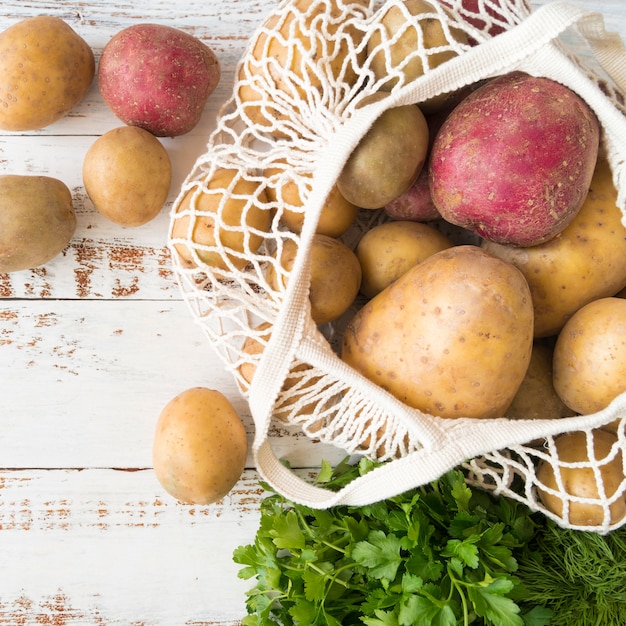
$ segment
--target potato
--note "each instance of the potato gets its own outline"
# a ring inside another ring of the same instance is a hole
[[[362,269],[361,293],[368,298],[375,296],[412,267],[438,251],[452,247],[452,241],[430,226],[421,223],[408,221],[395,221],[381,224],[372,228],[363,235],[356,248],[356,254]]]
[[[553,348],[546,344],[536,340],[533,346],[530,362],[525,376],[511,404],[505,413],[505,417],[512,419],[556,419],[575,415],[575,412],[567,407],[556,392],[553,382]]]
[[[205,505],[218,501],[229,493],[238,481],[245,467],[247,452],[247,438],[245,426],[230,401],[219,391],[202,387],[195,387],[183,391],[168,402],[159,416],[154,437],[152,454],[154,470],[158,480],[168,494],[185,503]]]
[[[37,16],[20,21],[0,33],[0,128],[9,131],[27,131],[43,128],[66,116],[87,94],[95,75],[95,61],[92,49],[68,24],[59,18],[48,16]]]
[[[290,173],[287,164],[283,162],[265,170],[264,174],[271,181],[266,188],[267,199],[271,202],[284,202],[287,206],[283,208],[280,217],[281,223],[295,233],[301,233],[306,213],[306,208],[303,202],[298,184]],[[339,237],[345,233],[353,223],[359,209],[343,197],[335,185],[331,189],[322,207],[316,227],[316,233],[333,237]]]
[[[156,217],[163,207],[167,199],[171,185],[172,169],[170,158],[165,148],[155,136],[142,128],[130,126],[123,126],[108,131],[91,145],[84,158],[82,173],[85,190],[98,211],[112,221],[123,226],[132,227],[143,225]]]
[[[585,202],[572,222],[559,236],[543,244],[526,248],[503,245],[486,241],[481,244],[484,249],[519,268],[527,279],[532,293],[535,315],[535,337],[547,337],[556,335],[574,312],[592,300],[613,295],[626,284],[626,230],[621,222],[622,214],[617,204],[617,191],[614,185],[610,168],[607,160],[599,160]]]
[[[43,265],[61,253],[70,241],[76,230],[76,217],[70,190],[63,182],[57,179],[45,176],[13,175],[0,175],[0,273],[8,273],[37,267]]]
[[[380,115],[359,142],[349,157],[338,177],[336,184],[340,192],[349,202],[363,209],[377,209],[382,208],[407,190],[417,179],[425,163],[428,150],[428,126],[424,116],[419,107],[411,104],[387,109]]]
[[[141,23],[130,26],[115,34],[104,47],[98,69],[98,79],[101,94],[105,102],[117,117],[126,124],[141,127],[157,136],[174,137],[188,133],[199,123],[207,100],[219,83],[221,73],[219,60],[211,48],[193,35],[167,25]]]
[[[348,310],[357,296],[361,281],[361,267],[355,253],[339,240],[323,235],[314,235],[310,250],[311,276],[309,295],[312,319],[316,324],[321,325],[335,320]],[[274,291],[281,292],[286,288],[289,276],[297,255],[297,244],[292,240],[285,240],[278,261],[269,265],[266,274],[267,283]]]
[[[361,308],[348,324],[343,340],[342,359],[360,373],[410,406],[433,415],[448,418],[466,417],[475,418],[501,417],[511,402],[525,375],[531,357],[533,315],[530,293],[527,283],[519,270],[475,246],[455,246],[436,253],[412,268]]]
[[[591,108],[573,91],[550,79],[530,76],[522,72],[512,72],[488,82],[463,99],[445,120],[433,143],[430,160],[430,187],[434,203],[444,219],[473,231],[494,242],[529,247],[548,241],[562,231],[573,219],[585,200],[598,157],[599,139],[599,124]]]
[[[365,50],[350,56],[350,48],[355,48],[362,35],[353,26],[347,27],[342,16],[346,10],[350,16],[363,15],[368,4],[367,0],[346,0],[328,3],[317,0],[293,0],[290,11],[284,15],[281,7],[268,16],[252,41],[237,76],[238,83],[235,92],[244,116],[248,121],[272,135],[283,136],[283,132],[275,126],[276,121],[291,121],[294,114],[309,115],[308,108],[303,110],[298,102],[303,101],[307,107],[317,106],[317,102],[307,102],[306,92],[310,89],[322,91],[323,82],[319,75],[346,88],[354,83],[357,77],[355,63],[360,67],[364,60]],[[328,15],[328,22],[324,22],[319,18],[323,15]],[[326,23],[324,30],[319,26]]]
[[[378,26],[373,32],[368,41],[368,56],[376,81],[384,81],[379,88],[385,90],[390,90],[397,85],[400,80],[405,84],[423,76],[426,70],[432,70],[459,54],[450,47],[451,43],[434,6],[425,0],[405,0],[397,4],[393,4],[383,13]],[[423,111],[434,111],[448,99],[448,94],[443,94],[419,105]],[[455,43],[467,43],[467,38],[464,32],[455,28],[450,28],[449,32]],[[427,54],[427,68],[424,68],[423,55],[414,54],[419,50],[424,50]],[[407,58],[412,54],[416,56],[407,62]]]
[[[568,407],[579,413],[593,413],[603,409],[616,397],[626,391],[626,300],[614,297],[607,297],[590,302],[577,311],[567,322],[559,334],[554,349],[554,386],[559,396]]]
[[[268,232],[271,222],[271,212],[266,205],[267,201],[266,193],[258,181],[247,179],[237,170],[221,168],[216,170],[205,184],[198,183],[188,190],[178,205],[171,233],[171,239],[182,266],[191,269],[203,264],[219,269],[228,270],[231,264],[238,269],[243,269],[249,261],[251,255],[257,252],[263,240],[262,232]],[[216,226],[215,215],[221,211],[221,225]],[[251,230],[247,237],[242,225]]]
[[[601,504],[582,501],[582,499],[601,500],[601,493],[592,467],[560,466],[559,471],[565,493],[551,493],[560,491],[554,469],[550,462],[542,460],[538,466],[536,474],[539,481],[538,493],[541,501],[548,510],[560,516],[565,516],[564,500],[569,500],[569,510],[566,517],[572,525],[589,526],[599,526],[604,522],[604,511]],[[588,451],[593,449],[593,454],[600,464],[599,475],[606,499],[612,498],[617,492],[624,477],[621,451],[617,451],[613,458],[609,458],[618,440],[614,434],[601,430],[594,430],[591,435],[594,441],[588,442],[584,431],[575,431],[556,436],[554,442],[560,464],[588,463],[589,459]],[[626,515],[626,501],[623,495],[609,506],[610,524],[619,523]]]
[[[419,222],[425,222],[435,220],[441,217],[432,199],[429,184],[429,171],[427,167],[423,167],[419,175],[413,185],[402,194],[391,201],[384,208],[387,215],[391,218],[397,220],[405,220]]]

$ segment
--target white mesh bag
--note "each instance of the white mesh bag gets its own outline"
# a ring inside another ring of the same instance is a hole
[[[602,464],[626,462],[625,439],[626,393],[600,413],[553,420],[441,419],[410,408],[347,366],[338,355],[343,321],[319,328],[312,320],[308,295],[311,243],[323,204],[350,153],[376,118],[389,107],[427,100],[515,69],[557,80],[577,92],[594,110],[602,127],[602,149],[609,161],[623,212],[626,204],[626,65],[623,45],[618,35],[607,33],[601,16],[558,1],[531,12],[525,0],[478,0],[479,14],[462,9],[460,0],[432,1],[425,19],[413,20],[416,53],[398,61],[390,58],[387,77],[377,81],[365,53],[370,38],[380,30],[381,15],[392,6],[407,11],[401,0],[379,3],[362,0],[291,0],[280,3],[252,38],[239,64],[231,98],[221,111],[206,150],[187,177],[172,210],[169,239],[174,268],[190,310],[248,400],[255,425],[253,453],[259,472],[274,488],[292,500],[320,508],[345,503],[359,505],[392,496],[436,478],[449,469],[464,464],[471,483],[523,501],[568,527],[607,532],[625,521],[611,519],[611,508],[625,499],[626,483],[608,494],[602,484]],[[267,437],[272,419],[295,426],[312,438],[387,462],[336,493],[301,480],[278,460]],[[560,470],[567,465],[559,456],[553,438],[563,432],[583,433],[591,460],[585,466],[597,482],[600,497],[588,500],[603,511],[603,522],[592,526],[578,524],[568,513],[576,497],[567,494]],[[545,509],[537,495],[536,464],[541,460],[552,464],[563,509],[559,515]],[[607,458],[594,458],[594,429],[616,420],[618,439]],[[381,218],[381,211],[362,211],[343,241],[354,247],[361,234]],[[436,24],[446,35],[446,45],[425,49],[422,28]],[[280,217],[287,211],[304,213],[301,233],[284,228]],[[418,58],[423,65],[424,75],[404,85],[402,67]],[[297,254],[288,273],[276,261],[285,246],[296,244]],[[385,98],[364,104],[391,76],[396,82]],[[287,179],[298,191],[299,203],[276,192]],[[279,283],[268,281],[268,269],[284,276]],[[383,55],[391,43],[383,37],[378,49]],[[447,61],[438,65],[432,61],[443,53]],[[505,31],[492,37],[493,27]]]

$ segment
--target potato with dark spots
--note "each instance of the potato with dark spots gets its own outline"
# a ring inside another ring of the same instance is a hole
[[[483,238],[499,243],[528,247],[548,241],[564,230],[573,219],[585,200],[598,157],[600,129],[595,113],[575,92],[555,81],[518,72],[513,72],[487,82],[464,98],[445,120],[435,138],[429,161],[431,195],[443,219],[475,232]]]
[[[522,382],[530,361],[532,346],[533,313],[530,292],[523,276],[516,268],[474,246],[455,246],[438,252],[412,268],[367,303],[348,324],[342,344],[342,359],[357,371],[408,405],[427,413],[445,418],[483,418],[502,417]]]
[[[83,100],[93,81],[95,74],[95,61],[92,49],[68,24],[59,18],[43,15],[22,20],[0,33],[0,128],[10,131],[27,131],[43,128],[61,119]]]
[[[61,180],[45,176],[13,175],[0,175],[0,273],[8,273],[37,267],[45,264],[61,253],[68,244],[75,232],[77,223],[71,192]]]
[[[188,133],[199,123],[207,101],[220,81],[221,71],[219,60],[211,48],[198,38],[182,30],[162,24],[140,24],[130,26],[115,34],[104,47],[98,69],[98,82],[103,99],[115,115],[126,124],[143,128],[156,136],[175,137]]]
[[[158,418],[153,444],[153,464],[156,477],[168,494],[185,503],[205,505],[213,503],[227,495],[236,484],[245,468],[247,453],[247,436],[245,426],[230,401],[219,391],[202,387],[194,387],[181,392],[167,403]]]
[[[567,228],[556,237],[542,244],[530,247],[520,247],[484,241],[481,245],[487,251],[518,267],[528,281],[532,295],[535,314],[535,337],[547,337],[556,335],[571,316],[580,308],[594,299],[612,296],[626,285],[626,229],[622,223],[622,213],[617,203],[617,195],[608,161],[601,159],[597,164],[588,194],[579,212]]]

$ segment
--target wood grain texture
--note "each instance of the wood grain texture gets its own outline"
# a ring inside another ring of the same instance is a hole
[[[85,98],[67,117],[46,128],[26,133],[0,132],[0,173],[39,173],[57,177],[71,188],[78,219],[77,232],[64,252],[42,268],[0,276],[0,625],[13,626],[234,626],[241,623],[247,582],[238,579],[231,550],[254,539],[262,493],[250,459],[240,482],[224,501],[205,507],[188,506],[171,499],[158,484],[151,468],[152,437],[159,411],[177,393],[196,384],[218,389],[228,396],[243,417],[251,441],[255,431],[243,399],[187,309],[171,271],[166,243],[171,204],[196,159],[202,154],[222,103],[230,96],[235,67],[253,31],[278,0],[138,0],[32,1],[4,0],[0,17],[0,31],[26,17],[45,14],[65,19],[92,47],[97,60],[109,39],[122,28],[142,21],[173,25],[202,39],[218,54],[222,68],[222,81],[208,102],[199,126],[186,136],[162,140],[172,160],[174,173],[169,199],[156,219],[140,228],[120,228],[97,213],[82,187],[82,159],[95,138],[121,124],[103,103],[95,81]],[[324,459],[337,463],[344,452],[309,440],[296,430],[277,426],[270,433],[275,451],[306,475]],[[608,29],[626,32],[626,6],[622,0],[570,0],[575,4],[603,13]]]

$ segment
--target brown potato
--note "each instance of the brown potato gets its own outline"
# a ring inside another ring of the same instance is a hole
[[[422,223],[407,221],[392,221],[375,226],[364,234],[356,248],[356,254],[362,269],[361,293],[369,298],[373,297],[411,268],[438,251],[452,247],[452,242],[433,227]]]
[[[615,397],[626,391],[626,300],[621,298],[608,297],[592,301],[577,311],[568,321],[559,334],[554,348],[554,386],[559,396],[568,407],[579,413],[593,413],[606,407]]]
[[[450,248],[436,253],[412,268],[361,308],[348,325],[343,338],[342,359],[360,373],[410,406],[436,416],[486,418],[503,416],[524,378],[531,356],[533,319],[531,298],[527,283],[519,270],[475,246],[466,245]]]
[[[265,169],[265,175],[271,181],[266,188],[267,197],[270,202],[283,202],[287,205],[283,208],[280,218],[281,223],[295,233],[300,233],[305,219],[306,211],[298,185],[293,178],[289,176],[288,167],[284,163]],[[333,237],[339,237],[346,232],[353,223],[359,209],[343,197],[335,185],[331,189],[321,210],[316,228],[316,233]]]
[[[266,205],[267,199],[264,189],[259,190],[260,182],[243,178],[237,170],[219,168],[205,184],[198,183],[189,189],[178,205],[171,233],[173,247],[184,267],[192,269],[204,264],[214,268],[228,270],[230,264],[239,269],[244,268],[249,261],[249,257],[257,251],[263,241],[263,237],[259,232],[268,232],[271,222],[271,212]],[[215,216],[223,203],[221,218],[224,226],[216,225]],[[255,231],[246,236],[242,226],[245,219],[245,225]]]
[[[300,109],[299,102],[307,103],[306,91],[301,85],[306,84],[311,90],[322,90],[321,72],[329,79],[350,86],[356,79],[356,69],[351,61],[344,67],[349,57],[350,47],[347,40],[352,39],[354,48],[361,35],[354,27],[345,28],[340,19],[345,6],[349,8],[353,15],[369,5],[366,0],[350,0],[343,3],[326,3],[309,0],[295,0],[285,17],[280,9],[269,15],[251,43],[250,50],[239,69],[236,94],[241,104],[241,110],[251,123],[272,135],[281,136],[283,132],[275,126],[276,121],[287,121],[296,114],[306,115],[306,110]],[[357,64],[361,67],[365,54],[364,50],[358,54]],[[319,19],[326,12],[331,19],[327,22]],[[328,24],[325,31],[319,28],[320,23]],[[342,37],[337,35],[341,28]],[[275,89],[278,95],[271,95]],[[337,37],[332,40],[328,35]]]
[[[0,175],[0,273],[6,273],[29,269],[43,265],[61,253],[70,241],[76,230],[76,217],[70,190],[63,182],[54,178],[43,176],[15,175]]]
[[[417,179],[426,161],[429,142],[429,131],[427,121],[418,106],[410,104],[387,109],[379,116],[359,142],[347,160],[336,182],[339,191],[349,202],[363,209],[377,209],[382,208],[406,191]]]
[[[157,422],[153,445],[153,466],[158,480],[170,495],[186,503],[199,504],[210,504],[226,496],[238,481],[244,469],[247,455],[247,437],[245,427],[230,401],[220,391],[199,387],[186,390],[174,397],[163,409]]]
[[[404,9],[413,19],[409,19],[398,5],[392,3],[380,19],[381,28],[374,30],[368,42],[368,56],[377,81],[391,77],[381,85],[381,89],[390,90],[401,80],[404,85],[424,75],[425,71],[434,69],[459,54],[450,47],[451,43],[441,21],[435,16],[437,12],[434,6],[425,0],[403,0]],[[424,112],[434,112],[449,98],[449,94],[443,94],[419,104]],[[449,32],[456,43],[467,43],[467,35],[457,28],[451,28]],[[422,48],[427,52],[427,68],[424,67],[423,56],[415,53]],[[380,46],[384,43],[388,48],[388,54]],[[400,78],[396,73],[401,65]],[[407,62],[406,60],[410,55],[414,56]]]
[[[355,253],[339,240],[323,235],[314,235],[311,247],[311,282],[309,294],[312,319],[318,326],[335,320],[348,310],[357,296],[361,281],[361,267]],[[279,292],[284,291],[297,254],[297,244],[292,240],[285,240],[278,263],[269,264],[265,279],[273,290]]]
[[[156,217],[163,207],[167,199],[171,185],[172,169],[170,158],[165,148],[155,136],[142,128],[130,126],[123,126],[108,131],[94,142],[85,155],[82,172],[85,189],[98,212],[117,224],[128,227],[136,227],[144,224]]]
[[[621,221],[622,214],[617,202],[617,193],[608,163],[602,159],[597,165],[588,195],[579,212],[567,228],[557,237],[543,244],[527,248],[521,248],[484,241],[482,247],[489,252],[518,267],[527,279],[532,293],[535,316],[535,337],[547,337],[556,335],[571,316],[580,308],[594,299],[613,295],[626,285],[626,230]]]
[[[39,129],[49,125],[65,116],[84,98],[92,83],[95,75],[95,61],[92,49],[68,24],[59,18],[44,15],[25,19],[11,26],[0,34],[0,128],[11,131],[25,131]]]
[[[560,466],[559,470],[565,493],[561,496],[557,493],[551,493],[548,489],[559,492],[554,466],[549,462],[541,460],[536,472],[539,482],[538,491],[541,501],[547,509],[559,516],[564,517],[564,499],[570,495],[568,520],[572,525],[591,526],[599,526],[603,523],[604,511],[600,503],[584,502],[575,498],[597,500],[601,499],[599,486],[592,467]],[[600,465],[599,472],[606,498],[610,499],[616,494],[624,477],[621,450],[610,460],[606,460],[611,453],[613,447],[618,441],[615,435],[603,430],[592,431],[593,444],[588,444],[585,432],[577,431],[566,433],[555,437],[554,442],[559,461],[567,464],[585,463],[589,461],[588,450],[592,449],[597,461],[605,461]],[[626,501],[623,495],[610,505],[610,525],[619,522],[626,516]]]
[[[505,417],[512,419],[556,419],[575,415],[575,411],[568,408],[555,391],[553,381],[553,350],[549,345],[536,341],[533,346],[530,363],[525,376],[511,404],[505,413]]]

